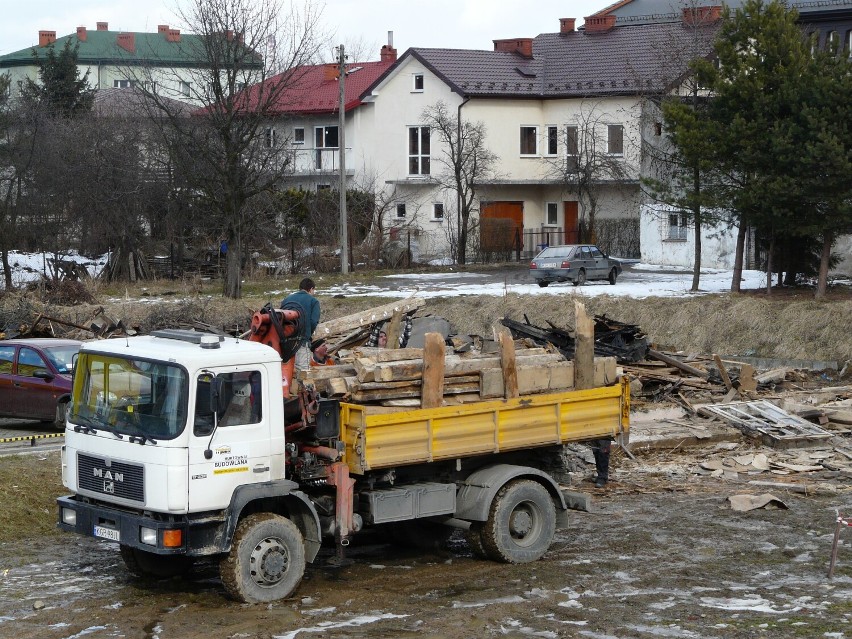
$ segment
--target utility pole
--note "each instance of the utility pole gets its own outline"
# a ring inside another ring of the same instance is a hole
[[[348,274],[349,270],[346,192],[345,159],[345,77],[346,73],[345,66],[345,56],[344,45],[340,44],[338,48],[339,62],[339,163],[340,231],[341,259],[341,274]]]

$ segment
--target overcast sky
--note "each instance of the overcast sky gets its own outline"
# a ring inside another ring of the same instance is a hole
[[[531,37],[541,33],[558,31],[560,18],[575,17],[579,27],[583,17],[612,4],[606,0],[365,0],[316,0],[317,6],[324,3],[323,21],[335,44],[362,42],[370,51],[369,59],[377,59],[379,47],[387,42],[388,31],[393,31],[393,42],[400,54],[409,47],[428,47],[493,49],[493,39]],[[38,44],[38,30],[56,31],[58,38],[75,32],[79,25],[94,30],[97,22],[108,22],[109,29],[139,32],[155,32],[159,23],[179,27],[175,9],[181,0],[31,0],[23,2],[0,0],[3,18],[0,22],[0,56]]]

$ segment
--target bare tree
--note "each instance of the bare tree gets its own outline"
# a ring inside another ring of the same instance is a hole
[[[136,84],[144,87],[156,109],[165,116],[155,120],[161,124],[162,141],[167,145],[179,183],[195,197],[196,206],[203,206],[208,224],[227,242],[226,269],[223,292],[226,297],[239,298],[241,294],[241,268],[244,250],[243,241],[257,229],[270,191],[289,170],[290,156],[282,150],[284,141],[274,126],[274,120],[287,98],[287,90],[299,84],[303,67],[316,59],[320,48],[325,45],[318,33],[319,14],[309,2],[300,8],[291,5],[286,12],[279,0],[189,0],[188,8],[179,14],[189,30],[200,37],[185,40],[192,57],[204,63],[193,72],[190,81],[175,79],[201,109],[191,118],[181,117],[174,104],[161,90],[154,91],[154,73]]]
[[[422,111],[421,120],[433,131],[437,133],[440,151],[432,157],[443,169],[432,173],[432,177],[444,190],[454,192],[456,196],[457,206],[457,230],[456,256],[459,264],[465,264],[471,213],[475,210],[478,190],[483,181],[494,174],[494,167],[499,159],[486,145],[486,128],[482,122],[463,121],[460,117],[461,109],[458,114],[453,114],[446,103],[440,101]]]
[[[612,116],[608,114],[601,101],[584,101],[580,103],[575,116],[566,122],[565,154],[549,162],[549,174],[559,180],[567,191],[576,194],[579,204],[580,241],[595,242],[595,224],[601,198],[605,189],[619,188],[635,180],[637,173],[626,159],[624,129],[619,125],[610,124]]]

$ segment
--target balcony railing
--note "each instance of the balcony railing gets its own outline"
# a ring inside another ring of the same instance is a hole
[[[292,156],[292,165],[294,174],[299,175],[322,173],[334,173],[339,171],[340,159],[340,148],[302,148],[291,150]],[[346,147],[345,154],[346,174],[354,174],[354,169],[352,162],[352,148]]]

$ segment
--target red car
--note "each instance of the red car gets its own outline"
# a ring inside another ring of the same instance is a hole
[[[0,417],[29,419],[53,423],[59,431],[65,429],[65,412],[71,393],[71,382],[74,357],[83,343],[77,340],[43,338],[0,340]]]

